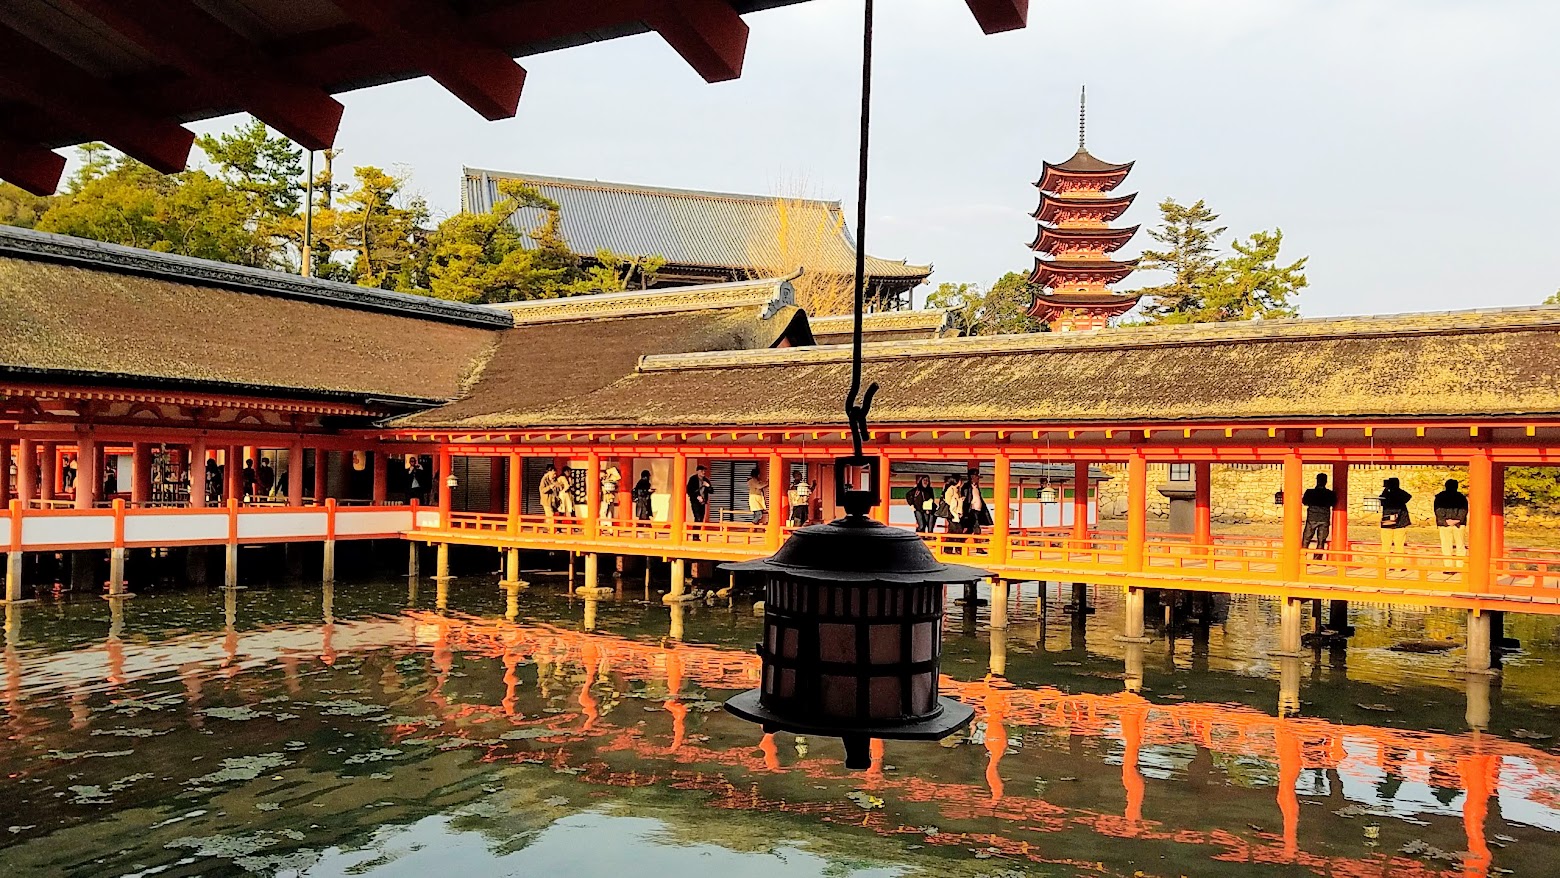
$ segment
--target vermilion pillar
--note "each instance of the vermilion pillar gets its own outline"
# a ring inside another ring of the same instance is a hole
[[[1195,545],[1207,546],[1212,544],[1211,470],[1211,463],[1206,461],[1194,462],[1194,529],[1193,540]]]
[[[1468,549],[1465,583],[1470,591],[1486,591],[1491,583],[1492,549],[1492,507],[1493,467],[1489,451],[1481,448],[1471,456],[1469,463],[1469,489],[1467,493],[1469,502]]]
[[[1147,513],[1147,464],[1145,454],[1141,450],[1132,452],[1128,462],[1127,481],[1128,500],[1126,545],[1125,549],[1126,567],[1129,571],[1141,571],[1144,565]]]
[[[1337,462],[1332,465],[1332,487],[1336,495],[1337,502],[1333,512],[1329,543],[1331,550],[1347,552],[1350,548],[1349,525],[1349,465],[1345,462]]]
[[[191,445],[189,467],[189,505],[193,508],[204,508],[206,504],[205,478],[207,458],[207,449],[205,437],[201,437],[193,441]],[[78,460],[78,467],[82,466]]]
[[[1282,541],[1280,559],[1280,574],[1283,579],[1292,581],[1298,579],[1301,571],[1301,543],[1303,535],[1303,509],[1301,501],[1304,490],[1304,475],[1303,462],[1298,452],[1288,452],[1283,458],[1283,480],[1284,502],[1282,516]]]
[[[305,449],[302,441],[294,441],[289,450],[289,464],[287,470],[287,493],[289,506],[302,506],[304,489],[303,468]],[[316,497],[316,502],[322,502],[322,498]],[[315,468],[318,472],[318,461]]]
[[[37,467],[35,441],[23,438],[18,443],[16,464],[17,468],[16,497],[26,506],[37,496],[36,491]]]
[[[685,537],[685,526],[690,508],[685,486],[688,479],[688,459],[686,455],[676,454],[673,459],[672,479],[670,505],[670,521],[674,542],[681,543]]]
[[[600,532],[601,498],[601,459],[597,453],[591,452],[586,455],[586,496],[587,535],[593,537]]]
[[[1498,563],[1505,555],[1505,517],[1504,513],[1505,495],[1505,466],[1501,464],[1492,464],[1490,502],[1491,510],[1490,517],[1491,527],[1490,540],[1492,561]]]
[[[54,500],[57,492],[58,454],[57,445],[52,442],[40,443],[40,465],[38,483],[39,499],[44,500]]]
[[[313,489],[313,497],[316,504],[323,504],[328,494],[328,453],[326,449],[316,448],[314,452]]]
[[[91,435],[83,435],[77,442],[77,476],[75,484],[75,505],[77,509],[91,509],[95,505],[102,478],[98,462],[101,459],[97,442]]]
[[[130,499],[132,505],[140,506],[148,502],[150,498],[150,477],[151,449],[148,443],[133,443],[132,450],[132,473]]]
[[[0,507],[8,507],[9,502],[12,498],[12,487],[9,474],[12,460],[12,443],[8,440],[0,440]]]
[[[224,473],[225,486],[224,491],[224,501],[231,500],[237,500],[242,501],[242,483],[243,451],[241,446],[227,446],[225,450]]]
[[[1088,539],[1089,529],[1089,496],[1091,487],[1090,464],[1086,461],[1077,461],[1074,465],[1075,469],[1073,481],[1073,511],[1072,538],[1080,541]]]
[[[523,507],[523,459],[519,453],[509,453],[507,460],[507,513],[510,532],[518,532],[519,520]]]
[[[436,456],[437,465],[436,482],[435,486],[438,492],[441,528],[446,529],[450,527],[453,497],[453,491],[449,488],[447,481],[452,472],[452,456],[449,450],[442,448]]]
[[[1011,494],[1011,464],[1009,456],[1005,454],[998,454],[994,456],[993,495],[992,502],[993,526],[990,553],[993,560],[997,563],[1006,563],[1008,556],[1009,537],[1011,530],[1010,510]]]
[[[772,551],[778,550],[782,541],[782,529],[789,516],[786,468],[782,457],[777,453],[771,453],[768,457],[767,465],[768,501],[766,506],[768,513],[766,528],[766,543]]]
[[[382,451],[368,452],[372,473],[371,503],[376,506],[384,506],[388,499],[388,465],[389,455]]]

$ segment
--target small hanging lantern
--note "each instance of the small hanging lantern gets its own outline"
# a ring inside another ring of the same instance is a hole
[[[1039,493],[1039,501],[1044,504],[1053,504],[1058,502],[1059,496],[1057,489],[1053,486],[1047,483],[1041,489]]]
[[[834,522],[799,529],[771,559],[722,565],[721,570],[762,573],[766,578],[764,638],[756,647],[762,659],[761,687],[729,699],[726,710],[772,731],[841,736],[845,745],[847,769],[870,768],[870,739],[938,740],[969,724],[973,709],[938,693],[944,585],[972,583],[986,576],[984,570],[940,563],[917,535],[867,518],[877,499],[879,459],[853,456],[836,461],[837,485],[848,515]]]
[[[1282,506],[1285,502],[1285,491],[1281,489],[1275,492],[1273,502],[1275,506]]]
[[[365,470],[367,465],[366,453],[360,450],[356,450],[351,453],[351,463],[353,471],[361,472]]]
[[[452,472],[447,478],[445,482],[446,486],[452,491],[458,487],[459,483],[457,476]]]

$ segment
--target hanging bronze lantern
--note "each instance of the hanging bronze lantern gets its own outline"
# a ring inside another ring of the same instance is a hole
[[[1281,489],[1275,492],[1273,502],[1275,506],[1282,506],[1285,502],[1285,491]]]
[[[762,659],[761,687],[729,699],[726,710],[765,729],[842,737],[848,769],[870,768],[870,739],[938,740],[969,724],[974,710],[938,693],[944,586],[976,582],[988,574],[972,567],[939,563],[917,534],[870,520],[866,513],[877,503],[878,459],[858,456],[836,461],[837,488],[848,515],[834,522],[798,529],[771,559],[721,565],[723,570],[760,573],[766,576],[764,638],[756,647]]]
[[[1039,491],[1039,501],[1044,504],[1053,504],[1058,502],[1059,496],[1057,489],[1053,486],[1047,484]]]

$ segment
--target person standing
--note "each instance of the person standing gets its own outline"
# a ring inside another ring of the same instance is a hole
[[[253,458],[247,458],[241,471],[243,499],[248,500],[255,497],[257,474]]]
[[[1381,538],[1384,562],[1390,569],[1407,569],[1393,565],[1407,565],[1406,546],[1407,529],[1411,523],[1407,505],[1412,498],[1411,494],[1402,489],[1398,478],[1389,478],[1384,480],[1382,492],[1379,497]]]
[[[1330,540],[1331,519],[1337,503],[1336,493],[1327,486],[1328,478],[1327,474],[1317,474],[1315,487],[1306,490],[1302,496],[1302,504],[1307,511],[1302,536],[1302,548],[1326,549]],[[1312,557],[1320,559],[1320,551]]]
[[[935,499],[929,475],[918,475],[915,484],[906,494],[906,503],[912,508],[915,519],[915,532],[920,533],[931,533],[933,528]]]
[[[576,501],[574,495],[574,486],[573,481],[568,474],[568,470],[557,472],[555,485],[557,496],[556,507],[559,515],[566,518],[573,518],[576,514]]]
[[[1434,512],[1445,566],[1463,567],[1465,562],[1461,560],[1467,556],[1466,529],[1469,507],[1468,498],[1460,491],[1457,479],[1450,479],[1445,482],[1445,489],[1436,495],[1433,502]]]
[[[77,475],[77,462],[75,456],[67,456],[64,460],[61,473],[61,478],[62,490],[69,492],[73,492]]]
[[[616,463],[609,462],[601,472],[601,519],[608,521],[616,520],[618,506],[618,493],[622,475]]]
[[[258,490],[261,497],[270,497],[276,482],[276,474],[269,458],[262,457],[255,474]]]
[[[689,477],[686,487],[687,497],[691,510],[692,516],[691,521],[695,523],[701,523],[705,521],[709,499],[713,492],[713,487],[707,475],[707,469],[702,465],[698,465],[693,475]]]
[[[420,504],[426,504],[430,485],[429,472],[423,468],[420,458],[414,458],[408,473],[408,503],[414,501]]]
[[[990,525],[992,521],[991,514],[984,498],[980,484],[980,471],[971,469],[959,489],[963,503],[963,514],[961,518],[961,527],[964,533],[977,535],[982,533],[982,527]]]
[[[220,500],[220,491],[222,483],[222,475],[221,470],[215,459],[208,457],[205,464],[203,478],[204,482],[202,490],[208,504],[214,503]]]
[[[642,470],[641,475],[632,491],[635,519],[641,521],[649,521],[653,518],[652,497],[655,491],[651,482],[651,475],[649,470]]]
[[[959,477],[949,475],[945,478],[941,502],[938,508],[938,517],[945,520],[945,532],[949,534],[956,534],[961,532],[961,525],[963,518],[963,499]]]
[[[103,473],[103,481],[102,490],[99,500],[104,501],[111,501],[118,492],[118,480],[117,467],[112,459],[105,459]]]
[[[746,485],[748,496],[749,510],[752,514],[753,524],[761,526],[767,524],[768,514],[768,504],[767,500],[768,482],[764,480],[760,468],[754,467],[747,481]]]
[[[548,463],[538,486],[538,495],[545,519],[551,524],[558,512],[559,493],[559,478],[555,464]]]

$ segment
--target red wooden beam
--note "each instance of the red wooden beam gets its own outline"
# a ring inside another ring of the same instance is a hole
[[[65,157],[36,145],[19,142],[0,136],[0,178],[36,195],[52,195],[56,189],[66,163]]]
[[[185,128],[140,110],[126,94],[80,70],[21,34],[0,23],[0,57],[7,60],[0,68],[0,89],[71,128],[101,139],[163,173],[183,171],[195,136]]]
[[[1026,28],[1029,0],[966,0],[967,4],[975,16],[985,34],[990,34]]]
[[[489,121],[514,117],[527,73],[508,54],[487,39],[475,25],[436,0],[332,0],[362,26],[383,40],[392,50],[417,66]]]
[[[737,79],[741,76],[750,29],[733,8],[722,0],[647,0],[644,22],[657,32],[708,82],[719,82]]]
[[[185,0],[142,0],[132,6],[117,0],[71,0],[78,7],[130,41],[191,77],[214,83],[228,98],[310,151],[331,148],[345,108],[323,89],[305,84],[254,45],[196,5]]]

